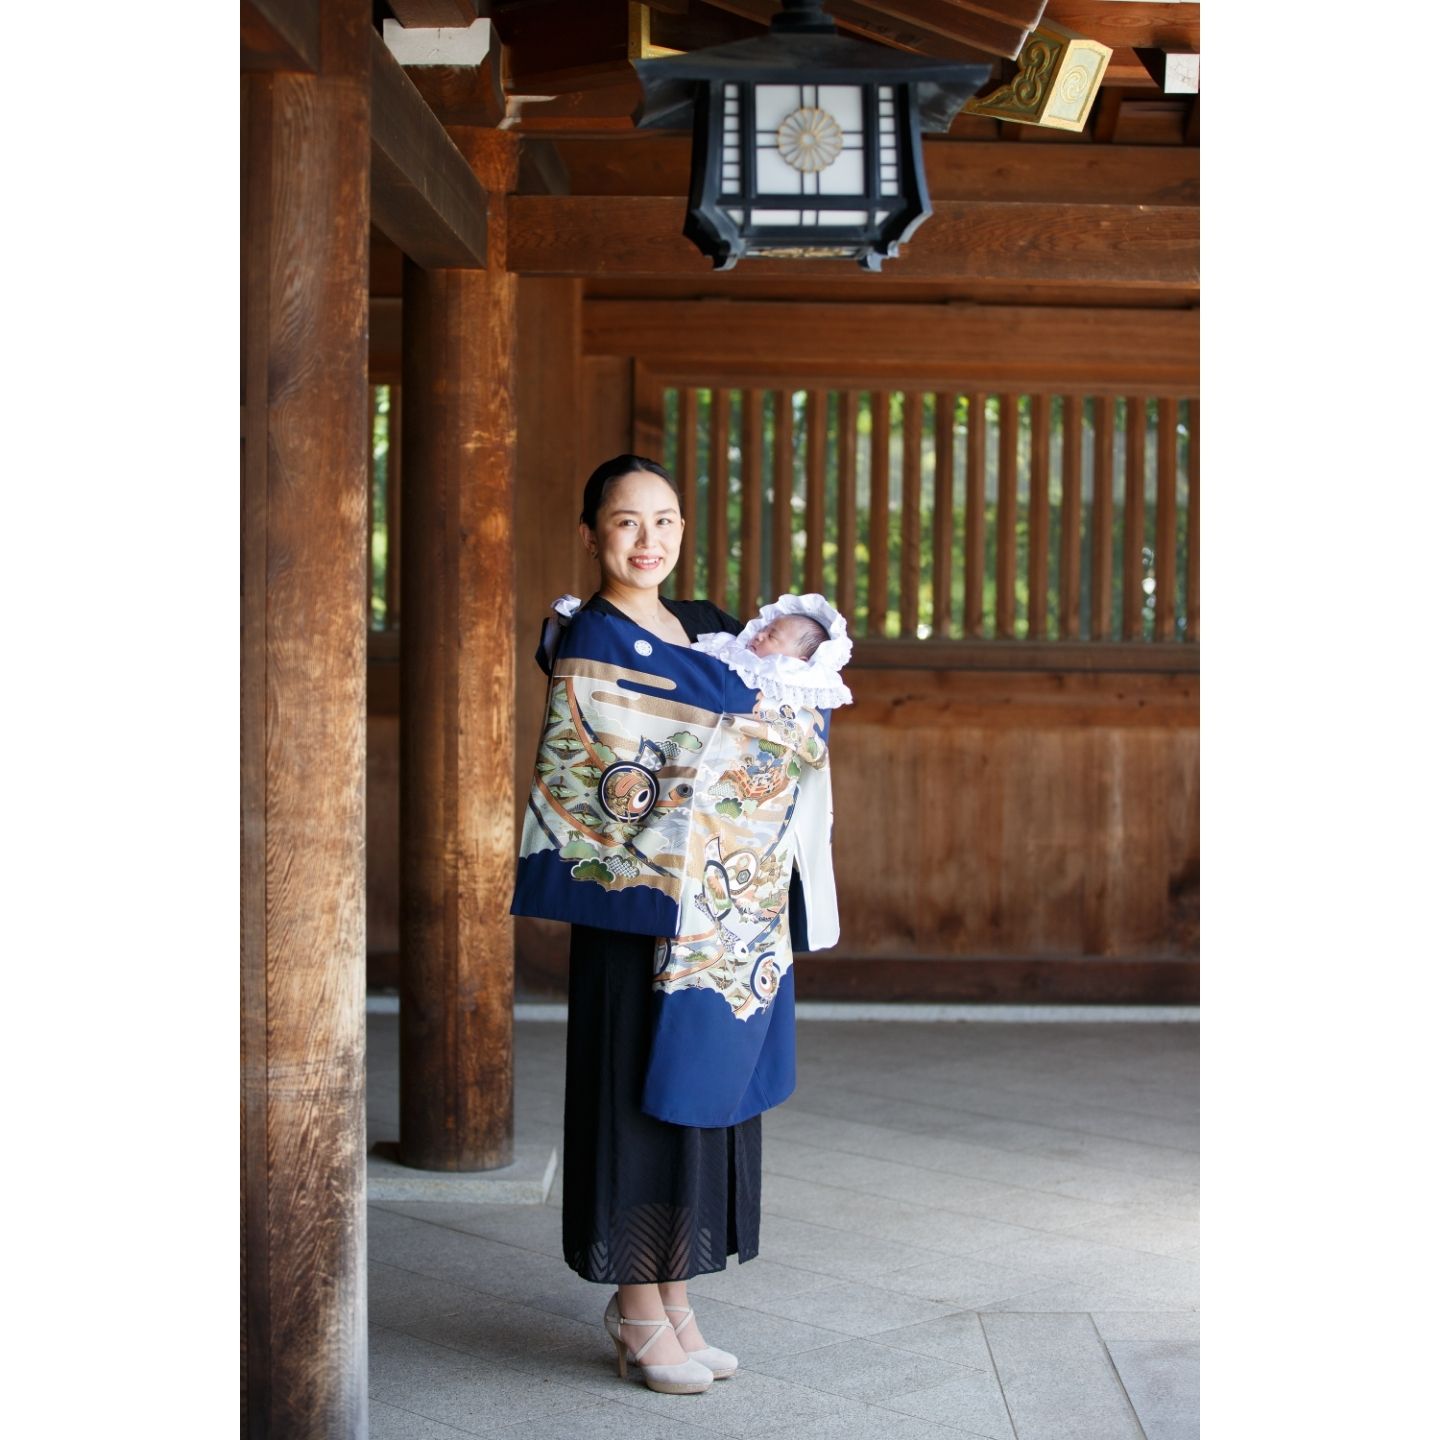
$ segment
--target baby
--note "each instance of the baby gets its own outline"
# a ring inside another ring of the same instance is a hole
[[[839,675],[852,650],[845,619],[819,594],[785,595],[765,607],[736,636],[720,632],[701,635],[691,647],[721,660],[745,682],[773,702],[827,709],[852,702],[853,696]]]

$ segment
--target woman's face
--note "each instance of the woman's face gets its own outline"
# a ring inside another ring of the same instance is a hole
[[[647,471],[635,471],[620,478],[610,486],[599,511],[595,530],[581,523],[581,538],[599,562],[604,579],[634,588],[657,589],[677,564],[684,528],[675,491],[661,477]]]

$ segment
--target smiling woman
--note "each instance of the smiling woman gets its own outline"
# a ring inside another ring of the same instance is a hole
[[[648,936],[576,924],[571,927],[564,1131],[563,1246],[567,1264],[585,1279],[616,1287],[604,1319],[621,1365],[634,1358],[651,1388],[690,1394],[736,1371],[736,1357],[707,1343],[688,1302],[685,1283],[692,1275],[725,1269],[730,1253],[745,1261],[758,1253],[760,1178],[760,1115],[733,1125],[708,1128],[664,1122],[640,1110],[651,1042],[655,940]],[[598,466],[584,487],[580,539],[599,566],[599,588],[583,608],[630,620],[661,643],[687,647],[700,633],[741,630],[740,622],[708,601],[670,600],[659,593],[679,558],[686,527],[681,501],[667,470],[652,459],[625,453]],[[640,799],[622,776],[614,798],[621,807]]]

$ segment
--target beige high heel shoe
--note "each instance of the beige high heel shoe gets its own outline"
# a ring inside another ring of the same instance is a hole
[[[689,1356],[706,1366],[716,1379],[729,1378],[738,1371],[738,1359],[732,1354],[712,1345],[696,1350],[687,1350]],[[663,1306],[667,1313],[683,1314],[684,1318],[673,1327],[678,1339],[684,1328],[694,1322],[693,1306]]]
[[[604,1326],[615,1347],[618,1376],[623,1379],[627,1377],[627,1361],[636,1362],[647,1387],[661,1393],[682,1394],[701,1393],[709,1388],[714,1378],[709,1368],[693,1357],[680,1364],[643,1364],[643,1356],[665,1329],[674,1330],[669,1319],[632,1318],[620,1316],[617,1291],[608,1302],[604,1317]],[[622,1324],[653,1326],[652,1333],[637,1350],[632,1350],[619,1331]]]

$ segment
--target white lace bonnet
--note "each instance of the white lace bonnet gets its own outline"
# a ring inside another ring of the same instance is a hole
[[[771,700],[820,708],[834,708],[854,701],[839,672],[851,657],[852,647],[845,618],[818,593],[782,594],[774,603],[763,606],[757,617],[750,620],[736,637],[721,633],[699,636],[695,647],[722,658],[743,680]],[[774,619],[798,614],[819,622],[828,634],[809,661],[785,655],[756,656],[747,648],[751,640]]]

